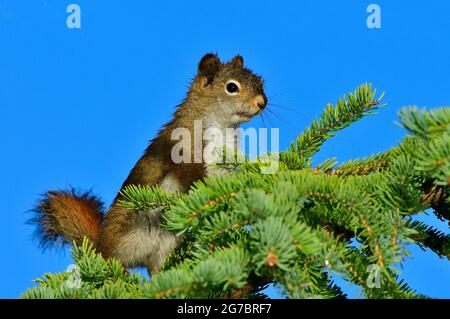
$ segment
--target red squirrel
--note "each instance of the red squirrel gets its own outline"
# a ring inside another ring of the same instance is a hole
[[[150,143],[144,154],[136,164],[123,184],[121,189],[128,185],[157,185],[169,192],[186,192],[194,182],[211,174],[205,162],[175,163],[171,156],[171,151],[176,142],[172,138],[172,132],[178,128],[187,128],[191,133],[194,128],[194,121],[202,121],[203,130],[213,127],[222,130],[226,128],[235,128],[263,111],[267,104],[262,78],[245,67],[243,58],[239,55],[226,63],[222,63],[217,55],[209,53],[202,57],[198,66],[198,72],[191,84],[186,97],[173,114],[173,119],[163,126],[158,135]],[[80,244],[85,235],[105,258],[115,258],[126,267],[146,266],[150,274],[156,273],[181,239],[173,233],[161,228],[162,217],[160,212],[137,212],[118,205],[121,196],[120,191],[106,212],[100,199],[88,193],[80,194],[73,190],[66,191],[59,190],[46,192],[34,210],[36,216],[31,220],[38,225],[37,233],[43,247],[56,243],[73,243]],[[205,147],[194,141],[191,145],[194,150]]]

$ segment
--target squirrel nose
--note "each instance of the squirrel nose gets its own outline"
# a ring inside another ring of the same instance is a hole
[[[263,94],[256,96],[256,103],[259,109],[261,110],[265,108],[267,104],[267,99],[265,95]]]

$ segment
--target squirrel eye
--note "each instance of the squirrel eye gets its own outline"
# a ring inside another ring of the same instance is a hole
[[[229,81],[226,85],[226,93],[230,95],[237,95],[239,93],[240,89],[240,84],[236,81]]]

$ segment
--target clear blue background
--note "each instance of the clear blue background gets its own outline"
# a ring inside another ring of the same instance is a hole
[[[399,107],[414,104],[425,108],[450,105],[450,1],[376,1],[382,8],[382,29],[368,29],[366,7],[372,2],[363,0],[343,1],[120,1],[56,0],[50,1],[0,0],[0,132],[1,144],[0,170],[1,222],[0,297],[14,298],[33,284],[31,280],[47,272],[64,271],[71,261],[69,252],[40,251],[31,237],[32,228],[24,223],[39,193],[47,190],[71,185],[85,189],[91,188],[109,203],[148,143],[184,96],[188,82],[195,74],[198,61],[205,52],[215,51],[225,60],[238,53],[243,55],[247,65],[266,78],[267,94],[272,102],[295,110],[273,106],[271,110],[286,120],[279,120],[268,111],[265,123],[281,129],[281,149],[286,148],[294,137],[319,114],[327,102],[332,102],[361,83],[370,82],[386,94],[387,107],[376,116],[367,118],[347,129],[325,145],[316,161],[335,156],[342,161],[380,151],[395,145],[406,133],[394,124]],[[412,246],[413,258],[406,259],[403,276],[413,288],[434,297],[450,297],[450,272],[448,262]],[[82,30],[71,30],[66,27],[66,6],[72,2],[80,4],[82,12]],[[426,219],[447,232],[447,225],[437,224],[432,216]],[[264,124],[258,117],[248,124],[259,127]]]

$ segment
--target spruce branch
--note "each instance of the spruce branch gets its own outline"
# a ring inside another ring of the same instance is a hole
[[[336,167],[331,167],[324,170],[327,174],[331,175],[335,174],[339,176],[344,177],[352,175],[365,175],[369,174],[378,173],[388,169],[389,165],[389,161],[392,156],[392,150],[375,154],[359,159],[351,160]]]
[[[450,132],[450,108],[446,107],[442,108],[438,108],[428,111],[425,109],[420,110],[416,107],[405,107],[400,110],[398,114],[401,121],[399,125],[407,130],[413,135],[421,138],[428,139],[434,138],[435,136]]]
[[[440,257],[445,257],[450,261],[450,236],[436,229],[421,222],[415,221],[409,223],[409,227],[417,232],[413,234],[412,233],[411,238],[415,240],[420,246],[424,246],[429,248],[433,251]]]
[[[157,186],[137,185],[129,185],[125,187],[120,191],[121,198],[119,201],[119,205],[123,206],[131,210],[149,210],[155,208],[161,208],[159,207],[167,208],[177,200],[178,200],[184,196],[181,194],[175,194],[166,192]]]
[[[296,165],[301,164],[295,168],[303,168],[308,159],[318,152],[323,143],[335,135],[336,132],[345,128],[365,116],[373,114],[380,108],[384,106],[379,104],[384,94],[376,98],[376,90],[372,90],[371,84],[363,84],[352,93],[339,99],[336,105],[330,104],[327,105],[319,119],[314,120],[311,126],[305,129],[301,135],[292,143],[288,152],[281,153],[281,159],[292,168]]]

